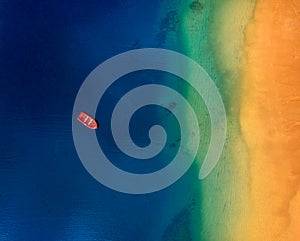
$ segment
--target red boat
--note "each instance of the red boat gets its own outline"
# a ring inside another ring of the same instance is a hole
[[[81,112],[77,118],[78,121],[87,127],[91,129],[96,129],[98,128],[98,124],[96,120],[87,114],[83,112]]]

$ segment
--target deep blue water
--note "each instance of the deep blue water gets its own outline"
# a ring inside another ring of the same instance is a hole
[[[93,179],[83,167],[78,157],[73,143],[71,127],[72,110],[76,95],[83,81],[92,70],[103,61],[117,54],[134,48],[151,47],[164,47],[165,28],[161,24],[167,24],[163,16],[159,16],[160,0],[144,1],[115,0],[105,1],[68,1],[10,0],[0,2],[0,77],[1,81],[0,98],[0,126],[1,130],[0,151],[0,241],[92,240],[103,241],[158,241],[169,236],[165,231],[167,226],[172,222],[173,218],[192,198],[193,193],[183,191],[190,183],[190,178],[183,178],[172,186],[156,193],[141,195],[129,195],[116,192],[105,187]],[[132,171],[142,171],[142,167],[129,167],[120,161],[119,154],[108,151],[117,166]],[[156,166],[149,165],[145,168],[149,171],[167,164],[154,162]],[[116,91],[107,97],[110,102],[123,91],[119,88],[120,92]],[[137,113],[136,122],[145,122],[144,116]],[[156,76],[156,80],[162,78],[151,72],[149,82]],[[109,136],[102,143],[109,144]],[[177,138],[178,132],[174,131],[173,138]],[[139,77],[133,77],[137,82]],[[144,129],[135,124],[138,129]]]

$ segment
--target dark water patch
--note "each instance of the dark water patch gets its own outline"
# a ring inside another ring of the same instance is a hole
[[[178,24],[179,24],[180,20],[180,18],[178,12],[175,10],[169,10],[166,15],[161,21],[160,28],[159,32],[156,37],[156,45],[158,46],[162,46],[166,44],[167,34],[170,32],[176,32]]]
[[[189,6],[191,10],[198,12],[199,12],[203,10],[204,6],[200,1],[193,1]]]
[[[169,224],[164,232],[162,237],[162,241],[192,241],[191,226],[191,219],[192,213],[197,203],[195,198],[194,196],[191,200],[189,205],[181,210],[172,220],[170,224]]]

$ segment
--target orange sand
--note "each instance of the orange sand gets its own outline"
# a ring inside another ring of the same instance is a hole
[[[249,149],[250,163],[250,200],[251,212],[248,216],[248,221],[245,241],[300,241],[300,235],[300,0],[258,0],[253,19],[247,29],[245,50],[246,54],[246,61],[241,118],[242,131]]]

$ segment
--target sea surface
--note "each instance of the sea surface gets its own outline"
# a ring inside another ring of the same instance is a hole
[[[150,1],[117,0],[103,1],[68,1],[11,0],[0,2],[0,128],[1,132],[0,147],[0,241],[57,241],[62,240],[83,241],[125,241],[194,240],[191,228],[191,215],[198,217],[194,207],[200,204],[200,182],[197,178],[198,166],[194,165],[179,181],[166,189],[154,193],[138,195],[120,193],[110,189],[97,182],[85,169],[81,163],[75,149],[72,136],[72,111],[77,92],[88,74],[103,61],[117,54],[137,48],[156,47],[169,49],[184,53],[184,47],[175,37],[179,22],[177,3],[156,0]],[[129,75],[124,80],[127,84],[117,84],[104,98],[105,102],[99,104],[96,117],[100,122],[100,127],[97,131],[98,140],[106,149],[106,153],[115,165],[128,171],[140,173],[156,170],[168,164],[166,157],[171,158],[176,148],[167,148],[159,158],[146,163],[141,163],[136,160],[131,161],[120,154],[112,141],[107,117],[118,97],[131,86],[149,83],[164,83],[176,87],[170,79],[176,80],[174,76],[169,76],[153,71]],[[165,112],[161,109],[146,110],[153,114],[136,114],[132,129],[144,135],[132,134],[140,145],[146,145],[149,140],[142,127],[164,120]],[[171,119],[169,144],[174,147],[171,142],[177,138],[178,133],[176,121]]]

